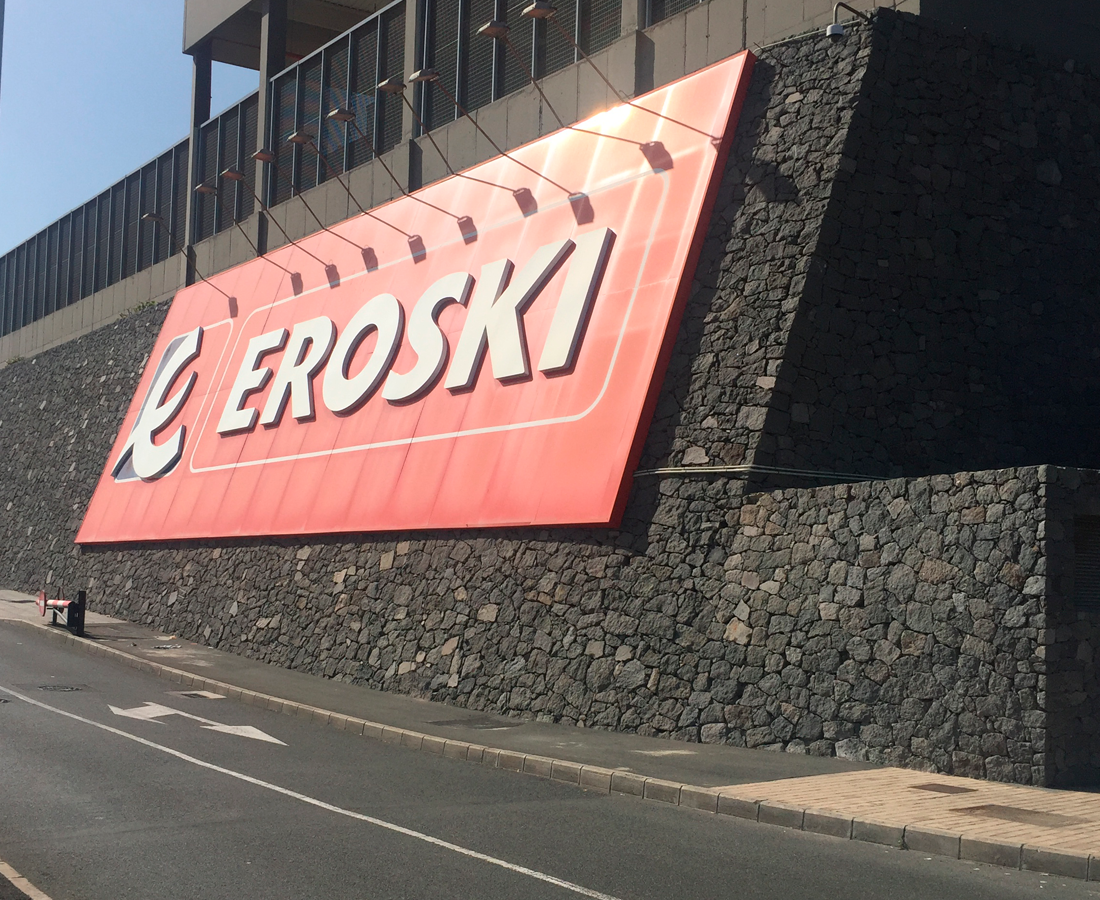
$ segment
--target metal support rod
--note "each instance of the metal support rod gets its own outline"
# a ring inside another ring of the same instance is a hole
[[[434,77],[422,70],[413,74],[413,80],[419,80],[436,85],[456,108],[460,114],[470,121],[478,132],[482,135],[499,154],[572,197],[574,192],[535,169],[512,156],[498,145],[448,88],[444,85],[438,73],[434,73]]]
[[[165,230],[178,251],[184,256],[190,269],[198,278],[227,299],[233,301],[232,297],[204,277],[187,255],[185,248],[179,242],[174,233],[167,225],[159,215],[152,213],[144,213],[140,219],[152,222]]]
[[[299,189],[294,186],[292,179],[288,179],[275,159],[274,154],[263,151],[258,151],[257,158],[272,165],[278,175],[287,180],[291,187],[292,195],[298,197],[320,228],[360,250],[364,248],[342,235],[341,235],[322,223]],[[370,213],[365,213],[371,218],[397,231],[407,238],[408,234],[396,226]]]
[[[350,123],[371,151],[375,160],[382,166],[401,193],[409,197],[409,192],[402,185],[395,174],[385,161],[371,140],[358,124],[355,114],[348,109],[338,108],[329,112],[328,117],[340,121]]]
[[[413,116],[421,132],[430,142],[437,152],[451,176],[456,173],[427,127],[405,94],[405,84],[397,79],[390,78],[378,85],[378,89],[390,94],[400,94],[402,100]]]
[[[346,193],[362,214],[367,214],[366,210],[359,202],[343,179],[339,171],[330,163],[317,145],[314,137],[303,132],[295,132],[287,138],[288,142],[304,144],[310,147],[321,161],[325,167],[339,183]]]
[[[505,23],[492,20],[478,29],[478,33],[495,40],[502,41],[530,82],[534,87],[558,123],[560,128],[566,127],[564,121],[558,113],[535,78],[534,74],[515,48],[508,35],[509,27]]]
[[[232,220],[236,227],[244,237],[246,241],[252,249],[257,257],[279,268],[293,277],[295,273],[261,253],[239,221],[234,217]],[[196,192],[205,194],[211,196],[219,196],[219,191],[214,186],[203,184],[195,188]]]
[[[844,2],[839,2],[834,5],[833,14],[833,24],[839,24],[839,10],[842,8],[849,11],[859,18],[870,24],[873,20],[872,16],[858,10]]]
[[[553,13],[557,10],[546,14],[546,6],[539,8],[540,15],[531,15],[532,10],[535,10],[538,4],[534,4],[524,10],[524,14],[532,18],[539,18],[550,22],[557,30],[572,46],[582,58],[596,73],[610,90],[618,97],[620,101],[634,108],[651,114],[705,136],[713,138],[709,133],[672,118],[662,113],[635,104],[629,96],[617,88],[584,50],[575,39],[557,20]],[[573,129],[580,131],[587,131],[584,129]]]
[[[228,168],[222,172],[222,177],[244,184],[250,192],[263,213],[267,216],[268,220],[275,224],[287,242],[297,247],[323,266],[328,266],[325,262],[308,250],[298,242],[291,238],[253,188],[247,181],[242,173],[232,168]]]

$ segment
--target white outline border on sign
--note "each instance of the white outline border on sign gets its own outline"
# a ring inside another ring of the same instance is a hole
[[[579,421],[589,415],[601,401],[608,388],[635,304],[669,191],[668,171],[657,171],[640,172],[630,177],[605,184],[592,192],[592,196],[657,175],[661,178],[663,189],[646,245],[642,260],[604,382],[596,397],[588,407],[579,413],[547,419],[468,429],[459,431],[429,435],[423,435],[277,457],[195,468],[194,457],[205,434],[214,408],[212,402],[188,459],[188,466],[191,473],[195,474],[244,468],[314,458],[320,458],[384,448],[455,439],[460,437],[504,432]],[[296,296],[283,299],[253,310],[242,325],[241,333],[253,315],[296,300],[326,288],[319,286]],[[218,397],[228,375],[228,369],[223,374],[217,390],[210,391],[205,399]],[[500,223],[492,231],[511,225],[519,218]],[[365,275],[366,271],[347,277],[346,282]],[[233,320],[224,320],[208,327],[216,327],[227,321],[233,326]],[[561,201],[547,209],[564,206],[568,201]],[[227,345],[232,338],[232,329]]]

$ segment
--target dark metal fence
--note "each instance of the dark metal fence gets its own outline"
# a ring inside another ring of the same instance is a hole
[[[573,39],[572,43],[554,24],[521,15],[531,0],[426,0],[422,40],[424,65],[438,71],[445,89],[469,112],[528,85],[530,72],[538,79],[579,61],[574,42],[586,53],[593,55],[620,37],[622,0],[558,0],[555,21]],[[461,115],[443,90],[421,90],[419,98],[421,117],[429,129],[441,126]],[[509,38],[520,60],[497,41],[478,34],[478,29],[492,18],[509,24]]]
[[[276,154],[276,167],[268,166],[267,203],[272,206],[287,200],[294,192],[307,190],[327,180],[330,165],[335,171],[347,171],[374,159],[374,149],[383,154],[397,145],[401,138],[402,99],[376,91],[377,84],[391,76],[403,77],[406,5],[404,0],[399,0],[270,80],[272,119],[269,148]],[[313,146],[288,143],[287,138],[297,130],[311,134],[325,159],[321,160]],[[327,117],[337,107],[348,109],[355,114],[354,122],[338,122]]]
[[[647,0],[646,21],[647,26],[651,25],[677,14],[684,12],[704,0]]]
[[[404,77],[406,0],[398,0],[270,80],[271,126],[267,139],[276,158],[259,193],[272,206],[325,181],[332,170],[348,171],[395,147],[401,138],[403,104],[400,97],[376,91],[379,83],[392,76]],[[177,253],[168,232],[184,239],[187,198],[192,185],[188,174],[189,140],[185,140],[0,258],[0,337],[17,330]],[[527,70],[541,78],[579,60],[574,44],[549,23],[521,16],[530,0],[423,0],[422,62],[438,70],[446,86],[467,109],[475,109],[528,85]],[[199,130],[195,182],[217,188],[214,193],[194,194],[191,242],[201,241],[253,215],[258,97],[255,93],[204,124]],[[619,37],[622,0],[559,0],[557,20],[586,54],[600,51]],[[441,91],[420,91],[416,101],[429,129],[454,120],[460,114]],[[523,66],[499,42],[477,35],[477,28],[494,17],[509,22],[511,40],[524,62]],[[650,0],[650,21],[692,4],[698,0]],[[324,158],[308,143],[291,143],[286,139],[297,130],[311,135]],[[352,111],[354,120],[341,122],[327,117],[338,106]],[[222,179],[221,172],[234,167],[244,174],[245,182]],[[168,228],[140,219],[145,212],[157,214]]]
[[[140,218],[146,211],[160,215],[175,234],[182,234],[186,208],[189,141],[185,140],[65,216],[0,258],[0,336],[6,335],[105,288],[178,252],[163,230]]]
[[[196,184],[208,184],[217,188],[217,194],[197,194],[193,196],[194,209],[192,242],[197,243],[232,226],[234,221],[242,221],[253,214],[255,203],[252,188],[256,165],[252,158],[257,146],[258,92],[246,98],[203,125],[199,130]],[[244,175],[246,184],[221,178],[221,173],[228,168],[236,169]]]

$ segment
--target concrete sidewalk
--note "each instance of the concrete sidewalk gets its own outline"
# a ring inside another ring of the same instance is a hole
[[[254,705],[417,750],[576,784],[588,789],[626,794],[785,827],[1009,867],[1100,881],[1100,794],[1021,787],[862,764],[842,760],[686,743],[503,717],[331,681],[217,651],[105,616],[88,613],[84,640],[43,623],[31,596],[0,590],[0,622],[14,622],[95,655],[106,656],[183,686],[215,692]]]

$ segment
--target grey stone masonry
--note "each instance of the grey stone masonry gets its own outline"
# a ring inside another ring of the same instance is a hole
[[[154,308],[0,371],[0,584],[30,590],[60,584],[89,588],[92,607],[274,664],[477,709],[697,741],[851,758],[1027,784],[1085,783],[1100,778],[1100,679],[1094,664],[1100,616],[1075,606],[1073,519],[1100,513],[1100,473],[1042,463],[1094,464],[1092,318],[1087,262],[1070,253],[1092,225],[1090,186],[1058,193],[1048,157],[1064,177],[1083,178],[1093,84],[1028,56],[882,12],[873,28],[854,24],[839,45],[814,36],[766,50],[757,64],[622,527],[495,530],[216,541],[81,549],[72,542],[165,314]],[[1065,154],[1009,143],[1003,129],[1024,133],[1008,106],[1027,98],[1068,128]],[[839,484],[831,474],[781,482],[757,469],[744,482],[706,468],[755,463],[906,477]],[[979,123],[991,159],[963,165]],[[1077,391],[1062,373],[1085,378]]]

